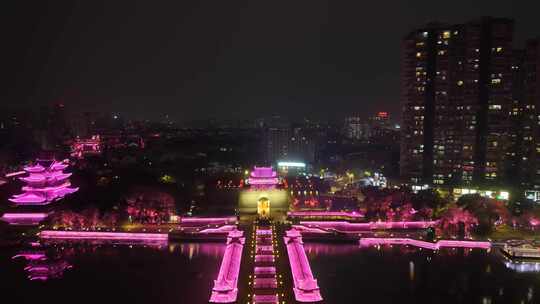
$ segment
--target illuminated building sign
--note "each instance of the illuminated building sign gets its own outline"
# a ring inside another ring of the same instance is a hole
[[[495,191],[493,190],[483,190],[464,188],[454,188],[453,192],[455,199],[457,199],[461,196],[463,195],[474,194],[478,194],[479,196],[489,198],[503,200],[509,200],[510,193],[508,191],[502,190]]]
[[[285,161],[282,161],[278,162],[278,167],[298,168],[305,168],[306,166],[306,164],[302,162],[293,162]]]

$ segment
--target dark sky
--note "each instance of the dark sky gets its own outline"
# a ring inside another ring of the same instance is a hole
[[[261,0],[169,1],[60,1],[13,1],[2,20],[7,53],[3,55],[8,78],[6,90],[2,90],[2,103],[22,105],[42,104],[62,100],[72,109],[119,111],[133,117],[154,119],[166,114],[179,121],[210,118],[240,118],[259,117],[274,113],[294,117],[336,117],[353,112],[366,115],[379,110],[399,115],[399,77],[400,39],[410,30],[431,21],[457,23],[488,15],[516,19],[516,45],[520,46],[528,38],[540,35],[540,1],[455,0],[449,1],[382,1],[301,0],[273,1]]]

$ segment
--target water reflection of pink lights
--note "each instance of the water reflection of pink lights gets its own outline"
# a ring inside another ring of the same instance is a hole
[[[29,252],[22,252],[12,257],[12,259],[24,258],[28,264],[24,268],[27,274],[28,279],[32,281],[36,280],[43,281],[53,278],[61,278],[66,270],[73,267],[67,262],[63,260],[49,260],[43,251],[33,251]]]
[[[347,244],[343,244],[335,245],[337,244],[314,243],[305,243],[304,247],[306,254],[310,256],[316,256],[323,255],[321,256],[330,255],[347,255],[358,251],[359,249],[357,245]]]
[[[442,240],[434,243],[418,240],[406,238],[363,238],[359,240],[360,246],[364,246],[366,247],[370,246],[383,245],[410,245],[422,248],[433,250],[438,250],[443,247],[456,248],[468,248],[491,249],[491,242],[475,241]]]

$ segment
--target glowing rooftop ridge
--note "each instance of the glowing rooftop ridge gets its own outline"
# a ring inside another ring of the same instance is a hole
[[[57,200],[61,199],[67,195],[78,191],[78,188],[72,188],[68,179],[72,173],[65,173],[62,171],[68,167],[67,163],[54,160],[37,160],[36,165],[23,167],[28,176],[18,178],[28,184],[22,188],[23,194],[14,195],[8,200],[18,205],[45,205]]]

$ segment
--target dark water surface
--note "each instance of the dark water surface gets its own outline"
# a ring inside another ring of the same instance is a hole
[[[436,252],[410,247],[399,246],[375,248],[362,248],[352,245],[306,243],[305,247],[314,275],[318,280],[325,303],[375,303],[379,304],[392,303],[407,304],[430,303],[478,303],[482,304],[497,303],[540,303],[540,272],[519,272],[507,268],[504,261],[494,248],[490,253],[484,250],[454,249],[447,249]]]
[[[19,248],[1,248],[0,253],[0,291],[5,303],[116,303],[175,303],[207,303],[214,280],[217,275],[226,244],[216,243],[182,243],[150,246],[134,245],[59,245],[23,251]],[[397,303],[401,304],[438,303],[477,303],[481,304],[498,303],[540,303],[540,271],[540,265],[529,267],[518,265],[515,270],[509,269],[503,259],[494,251],[451,249],[436,252],[409,247],[360,248],[354,245],[310,243],[306,241],[305,247],[314,275],[318,279],[322,294],[327,304],[356,303]],[[47,281],[29,280],[29,266],[33,266],[39,275],[43,270],[51,276]],[[43,248],[47,258],[31,262],[22,257],[11,259],[22,252],[33,253],[35,259]]]
[[[21,257],[12,260],[12,257],[22,252],[19,248],[1,249],[0,254],[0,289],[3,300],[13,299],[13,303],[120,303],[175,303],[207,303],[214,280],[216,278],[225,248],[225,244],[215,243],[185,243],[181,244],[157,246],[99,245],[73,245],[68,247],[46,248],[47,260],[30,262]],[[55,271],[49,271],[52,277],[45,281],[36,280],[32,281],[28,279],[29,271],[24,269],[32,264],[38,272],[48,268]],[[62,272],[58,269],[69,268]],[[32,250],[34,254],[40,250]]]

